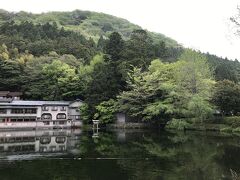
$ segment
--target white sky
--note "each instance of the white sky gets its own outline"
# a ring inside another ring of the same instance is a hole
[[[232,35],[234,33],[229,30],[229,18],[237,13],[237,5],[240,5],[240,0],[20,0],[0,0],[0,8],[10,11],[24,11],[38,13],[50,11],[71,11],[77,9],[101,12],[121,17],[141,26],[146,29],[164,34],[176,40],[180,43],[187,47],[198,49],[204,52],[209,52],[216,55],[233,59],[238,58],[240,61],[240,37],[238,38]]]

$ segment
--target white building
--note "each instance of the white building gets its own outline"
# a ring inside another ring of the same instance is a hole
[[[57,128],[80,127],[82,124],[79,108],[83,102],[79,100],[71,102],[69,101],[31,101],[19,100],[4,98],[0,98],[0,129],[19,129],[17,128],[26,129],[41,129]]]

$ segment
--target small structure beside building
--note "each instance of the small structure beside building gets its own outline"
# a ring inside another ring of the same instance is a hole
[[[117,121],[115,122],[118,124],[125,124],[127,120],[126,121],[127,117],[126,119],[126,114],[124,113],[117,113],[116,116]]]
[[[22,95],[23,95],[22,92],[16,92],[4,91],[0,91],[0,102],[2,100],[3,101],[8,99],[9,100],[13,99],[16,100],[20,100]]]
[[[80,115],[80,111],[79,107],[84,103],[80,100],[72,101],[73,102],[67,101],[31,101],[19,100],[21,94],[12,94],[5,96],[6,94],[0,92],[0,129],[45,129],[64,128],[77,127],[81,127],[82,123]]]

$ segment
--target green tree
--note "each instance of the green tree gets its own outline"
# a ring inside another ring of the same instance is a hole
[[[198,117],[201,121],[210,115],[211,109],[210,100],[212,96],[212,91],[214,83],[212,71],[208,64],[207,59],[205,56],[197,52],[187,49],[180,58],[179,64],[180,62],[181,64],[177,69],[175,76],[177,88],[177,92],[183,97],[179,100],[183,103],[179,103],[184,107],[182,113],[183,112],[183,116]],[[196,102],[199,100],[199,103]],[[186,105],[185,108],[184,104]]]
[[[34,99],[56,100],[69,99],[74,99],[75,95],[75,90],[76,92],[75,86],[78,81],[78,79],[75,73],[75,69],[64,63],[59,60],[55,60],[50,64],[40,64],[40,66],[35,66],[42,68],[36,72],[34,68],[33,70],[27,73],[33,72],[32,76],[29,77],[29,83],[26,87],[26,95],[31,97]]]
[[[239,113],[240,111],[240,85],[228,80],[224,80],[222,81],[218,81],[215,86],[215,89],[213,98],[213,102],[219,109],[222,113],[224,115],[229,115],[233,114],[235,115]]]
[[[175,105],[173,101],[177,98],[177,94],[175,92],[175,86],[173,83],[172,78],[174,74],[174,70],[177,66],[177,64],[165,64],[158,60],[154,60],[151,64],[148,72],[141,72],[141,70],[136,68],[134,70],[130,75],[128,82],[128,90],[121,93],[118,97],[119,102],[120,106],[120,110],[125,112],[133,118],[142,121],[157,122],[161,120],[167,120],[173,114]]]
[[[105,124],[112,123],[116,120],[116,113],[117,113],[119,109],[119,105],[118,104],[115,100],[111,99],[110,100],[101,102],[100,104],[96,106],[96,112],[94,116],[94,119],[99,119],[101,124]]]
[[[106,53],[110,55],[110,58],[114,61],[121,59],[121,54],[123,50],[123,47],[124,43],[122,38],[120,34],[116,32],[113,32],[110,36],[108,42],[107,40],[105,49]]]
[[[146,69],[149,65],[151,61],[155,54],[152,41],[146,31],[142,30],[134,30],[131,35],[130,40],[127,41],[125,47],[123,55],[123,58],[129,62],[130,64],[138,67],[142,67]]]

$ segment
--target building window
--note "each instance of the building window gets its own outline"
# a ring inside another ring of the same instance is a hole
[[[65,151],[65,146],[61,145],[63,146],[59,146],[59,151]]]
[[[42,119],[45,120],[51,120],[52,119],[52,115],[48,113],[46,114],[42,114]]]
[[[44,125],[50,125],[50,122],[48,121],[44,122],[43,121]]]
[[[55,142],[59,144],[65,143],[66,139],[66,137],[56,137]]]
[[[7,109],[0,109],[0,114],[6,114],[7,113]]]
[[[47,147],[42,146],[39,148],[39,152],[46,152],[47,151]]]
[[[66,111],[66,107],[64,106],[63,106],[59,109],[62,111]]]
[[[23,119],[17,119],[17,122],[23,122]]]
[[[40,143],[43,144],[50,144],[51,140],[51,138],[49,137],[41,137],[40,139]]]
[[[55,152],[56,150],[56,146],[50,146],[50,150],[51,152]]]
[[[14,114],[23,114],[24,113],[24,109],[19,109],[21,108],[17,109],[18,108],[14,109],[11,109],[11,113]]]
[[[66,114],[64,113],[61,113],[57,114],[57,119],[66,119]]]
[[[37,113],[37,109],[35,108],[27,108],[29,109],[25,109],[25,114],[36,114]]]
[[[42,109],[42,111],[48,111],[49,109],[49,107],[45,106],[43,106]]]
[[[76,115],[75,118],[76,120],[80,120],[80,116],[78,115]]]
[[[24,109],[18,108],[13,108],[12,110],[11,108],[11,113],[14,114],[36,114],[37,113],[37,109],[35,108],[28,108]]]
[[[59,125],[63,125],[67,123],[64,121],[59,121]]]
[[[58,107],[56,106],[54,106],[50,109],[53,111],[57,111],[58,109]]]

